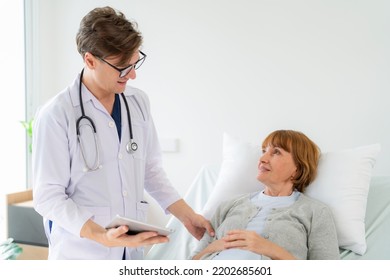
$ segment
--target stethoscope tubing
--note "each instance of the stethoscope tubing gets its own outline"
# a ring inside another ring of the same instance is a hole
[[[133,141],[133,135],[131,118],[130,111],[126,98],[123,92],[122,91],[121,95],[124,101],[126,109],[129,126],[130,141],[126,146],[126,148],[127,152],[131,153],[136,151],[138,148],[138,147],[137,143]]]
[[[82,94],[82,79],[84,71],[84,69],[83,68],[80,74],[79,85],[79,99],[81,111],[81,116],[77,119],[76,124],[76,130],[78,139],[81,145],[82,145],[80,139],[80,123],[83,119],[87,120],[90,124],[93,130],[95,139],[95,143],[97,146],[97,138],[96,134],[97,132],[96,127],[93,120],[88,116],[85,114],[85,110],[83,105]],[[123,92],[120,95],[122,96],[126,109],[128,122],[129,124],[129,131],[130,141],[126,144],[126,149],[128,153],[132,153],[136,151],[138,147],[137,143],[133,141],[133,134],[131,118],[129,106],[125,96]],[[90,170],[95,170],[100,167],[98,162],[92,169],[87,166]],[[84,159],[85,163],[86,163],[83,147],[81,147],[82,151],[82,155]],[[98,159],[99,161],[99,155],[98,156],[97,154]],[[95,148],[98,149],[98,147]]]

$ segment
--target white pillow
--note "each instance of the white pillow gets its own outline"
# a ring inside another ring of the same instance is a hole
[[[223,152],[222,163],[216,183],[203,209],[203,216],[208,219],[210,219],[221,202],[232,198],[241,194],[260,190],[264,188],[261,183],[257,179],[257,163],[261,155],[261,147],[258,145],[254,145],[241,141],[237,138],[235,138],[224,132],[223,139]]]
[[[305,194],[327,204],[333,211],[338,237],[339,247],[350,250],[362,256],[366,250],[365,227],[365,217],[368,191],[373,167],[380,149],[380,144],[375,144],[346,150],[322,153],[319,164],[317,178],[307,189]],[[225,133],[223,139],[223,159],[218,179],[214,188],[203,210],[203,215],[207,218],[211,218],[216,208],[222,201],[230,199],[240,194],[256,191],[263,188],[256,178],[258,161],[261,154],[261,142],[257,145],[243,142]]]
[[[375,144],[336,152],[328,152],[322,154],[319,164],[317,177],[313,183],[309,186],[305,192],[306,195],[319,200],[327,204],[332,209],[338,236],[339,247],[350,250],[360,255],[364,254],[367,248],[365,236],[365,219],[367,200],[372,172],[377,156],[380,151],[380,144]]]

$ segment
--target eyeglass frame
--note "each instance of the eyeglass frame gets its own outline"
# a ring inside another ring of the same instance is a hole
[[[141,51],[138,52],[143,56],[134,63],[129,65],[128,66],[123,68],[119,68],[115,66],[107,61],[100,57],[96,57],[100,60],[104,62],[116,70],[119,71],[119,77],[121,78],[125,76],[129,73],[130,73],[132,69],[136,70],[140,68],[144,62],[147,56],[146,54]],[[140,62],[141,62],[138,66],[136,64]]]

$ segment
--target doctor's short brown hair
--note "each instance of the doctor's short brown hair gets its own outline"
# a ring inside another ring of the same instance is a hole
[[[120,63],[125,64],[130,60],[133,54],[137,52],[142,43],[142,35],[136,28],[136,23],[129,21],[123,13],[107,6],[108,7],[96,8],[94,9],[84,16],[80,23],[79,29],[76,36],[76,40],[78,52],[84,57],[85,53],[89,52],[95,56],[103,59],[110,56],[119,56],[121,59]]]

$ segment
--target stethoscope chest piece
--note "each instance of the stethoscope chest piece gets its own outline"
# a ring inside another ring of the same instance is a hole
[[[127,143],[126,148],[126,149],[128,153],[132,153],[136,151],[137,151],[138,147],[137,143],[131,141]]]

